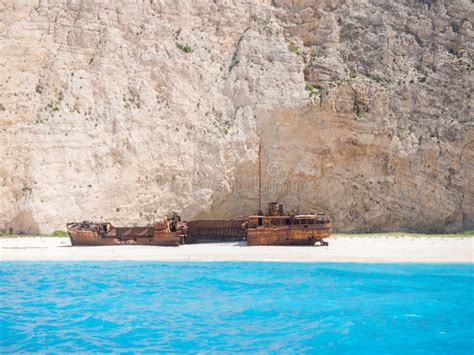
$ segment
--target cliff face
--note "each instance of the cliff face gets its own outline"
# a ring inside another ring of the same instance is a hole
[[[263,201],[280,200],[289,208],[307,212],[319,208],[331,213],[340,231],[400,230],[427,231],[455,231],[474,228],[474,120],[472,112],[473,6],[469,0],[405,0],[394,2],[375,0],[294,0],[254,1],[154,0],[121,2],[74,0],[0,0],[0,228],[17,232],[51,232],[73,219],[106,219],[121,225],[149,223],[171,210],[181,211],[185,218],[233,217],[256,212],[257,202],[258,145],[262,146]]]

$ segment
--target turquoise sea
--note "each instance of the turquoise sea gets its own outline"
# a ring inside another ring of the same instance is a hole
[[[72,352],[158,352],[175,353],[188,352],[215,353],[232,352],[338,354],[343,353],[472,354],[474,350],[474,265],[371,264],[219,262],[215,263],[103,262],[0,262],[0,353],[29,352],[57,353]]]

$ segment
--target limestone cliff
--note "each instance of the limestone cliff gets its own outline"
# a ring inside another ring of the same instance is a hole
[[[470,0],[403,0],[395,2],[376,0],[213,0],[143,0],[123,1],[81,0],[0,0],[0,228],[17,232],[49,232],[74,219],[108,220],[120,224],[145,224],[161,218],[169,210],[181,211],[185,218],[233,217],[256,212],[257,200],[258,145],[262,146],[264,201],[280,200],[289,208],[309,211],[320,208],[332,214],[339,231],[411,230],[416,231],[456,231],[474,228],[474,120],[472,110],[473,5]]]

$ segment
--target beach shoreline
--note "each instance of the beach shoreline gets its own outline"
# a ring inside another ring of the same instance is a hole
[[[474,238],[470,237],[449,238],[437,237],[381,236],[359,237],[337,236],[328,239],[329,247],[293,246],[256,246],[248,247],[245,242],[235,243],[197,244],[182,245],[177,247],[141,246],[105,246],[91,247],[71,246],[68,238],[58,237],[42,237],[0,238],[0,261],[111,261],[116,260],[178,262],[247,261],[280,262],[345,262],[368,263],[474,263],[473,251]]]

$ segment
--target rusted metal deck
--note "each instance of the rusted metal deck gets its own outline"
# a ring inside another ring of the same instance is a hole
[[[333,225],[328,215],[324,213],[297,215],[292,211],[285,214],[283,211],[283,205],[276,202],[269,203],[269,211],[268,215],[259,215],[249,216],[247,226],[247,243],[249,246],[260,245],[314,245],[318,243],[321,245],[329,245],[323,239],[329,237],[333,231]]]
[[[187,234],[184,239],[185,244],[200,243],[233,242],[242,241],[246,240],[246,231],[243,226],[246,221],[244,220],[197,220],[193,221],[187,222]]]
[[[96,223],[84,221],[79,223],[67,223],[67,229],[72,245],[92,246],[111,245],[146,245],[169,246],[177,246],[182,243],[186,232],[186,225],[181,222],[180,217],[174,213],[169,217],[165,218],[164,222],[156,223],[152,226],[142,227],[115,227],[110,223]]]
[[[196,220],[182,223],[178,214],[173,213],[162,221],[146,227],[115,227],[108,223],[94,223],[90,222],[72,223],[66,224],[72,245],[143,245],[176,246],[181,244],[229,242],[247,241],[248,246],[261,245],[314,245],[318,243],[322,245],[328,245],[323,239],[329,237],[332,233],[333,228],[332,223],[328,215],[324,213],[298,215],[291,211],[284,213],[282,204],[275,202],[269,204],[268,215],[259,214],[250,216],[245,220]]]

